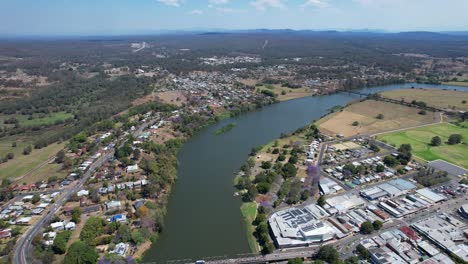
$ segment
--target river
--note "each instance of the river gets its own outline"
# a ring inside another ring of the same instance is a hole
[[[146,253],[143,261],[163,263],[172,260],[192,259],[192,261],[217,256],[234,256],[238,254],[249,253],[249,249],[243,224],[239,209],[241,204],[240,198],[233,197],[234,190],[232,181],[235,173],[247,158],[248,154],[253,147],[265,144],[277,138],[283,133],[289,133],[328,113],[330,108],[337,105],[344,105],[359,98],[359,96],[345,93],[339,93],[331,95],[301,98],[271,105],[256,111],[223,121],[205,129],[192,138],[184,145],[179,154],[178,179],[172,190],[167,209],[168,213],[165,220],[165,227],[159,239]],[[439,85],[403,84],[360,89],[355,91],[366,93],[370,93],[403,88],[417,87],[454,89],[468,91],[468,87]],[[214,135],[214,131],[232,122],[237,123],[233,129],[220,135]]]

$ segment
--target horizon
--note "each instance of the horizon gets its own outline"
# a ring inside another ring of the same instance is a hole
[[[143,0],[139,1],[117,0],[105,0],[97,1],[85,0],[78,2],[66,0],[37,1],[25,0],[5,2],[0,14],[0,36],[107,36],[151,34],[167,31],[175,31],[184,32],[221,30],[226,31],[236,31],[258,29],[281,29],[327,31],[331,30],[342,31],[382,31],[390,33],[422,31],[427,32],[467,31],[468,20],[463,11],[468,9],[468,2],[461,0],[450,0],[443,3],[437,0],[414,0],[410,2],[403,0],[235,0]],[[450,8],[457,5],[456,9]]]

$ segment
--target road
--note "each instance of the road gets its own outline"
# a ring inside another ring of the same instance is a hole
[[[89,178],[93,175],[93,171],[98,168],[104,163],[114,156],[114,150],[111,150],[103,156],[96,160],[83,175],[83,177],[72,187],[64,190],[64,194],[61,195],[59,199],[55,202],[43,217],[28,229],[18,241],[14,252],[13,263],[18,264],[26,264],[33,263],[33,261],[28,253],[29,253],[31,246],[31,242],[33,238],[37,235],[44,225],[46,223],[51,219],[64,203],[68,201],[68,200],[72,194],[77,192]]]

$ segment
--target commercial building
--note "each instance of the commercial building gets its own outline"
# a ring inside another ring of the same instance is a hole
[[[389,181],[370,188],[365,189],[360,192],[360,195],[369,200],[375,200],[384,197],[397,197],[405,194],[412,190],[416,189],[416,185],[408,181],[401,179],[396,179]]]
[[[306,246],[315,243],[323,242],[333,239],[337,233],[341,232],[322,219],[329,215],[320,207],[316,205],[310,205],[303,208],[292,208],[277,212],[270,217],[268,221],[273,234],[273,239],[278,248],[285,248],[299,246]]]

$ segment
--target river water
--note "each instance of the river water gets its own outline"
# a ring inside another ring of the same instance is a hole
[[[191,259],[192,261],[217,256],[234,256],[238,254],[249,253],[245,230],[240,213],[240,198],[233,196],[234,191],[233,182],[234,174],[245,161],[252,147],[265,144],[279,137],[281,133],[288,133],[306,125],[328,113],[330,108],[337,105],[345,105],[351,101],[359,99],[358,95],[342,93],[332,95],[302,98],[279,103],[265,107],[260,110],[223,121],[205,129],[191,139],[184,145],[179,154],[178,180],[172,190],[167,209],[168,213],[165,220],[165,227],[159,239],[146,253],[144,261],[151,262],[165,263],[171,260]],[[403,88],[417,87],[454,89],[468,91],[468,87],[437,85],[406,84],[382,86],[357,90],[357,92],[370,93]],[[233,122],[237,123],[235,127],[228,132],[217,136],[213,134],[215,130]]]

